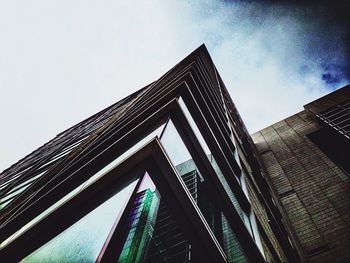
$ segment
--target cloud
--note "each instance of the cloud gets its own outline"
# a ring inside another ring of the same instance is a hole
[[[1,92],[0,119],[3,123],[0,138],[0,169],[6,167],[32,151],[68,127],[115,102],[158,78],[200,44],[187,45],[191,42],[179,36],[187,30],[178,31],[181,21],[175,21],[169,8],[159,1],[149,1],[139,8],[126,1],[36,1],[1,1],[0,6],[0,30],[2,37],[0,44],[0,86]]]
[[[211,12],[200,12],[199,16],[205,26],[201,29],[208,35],[207,39],[216,39],[209,42],[209,48],[221,75],[249,130],[253,132],[301,110],[303,105],[349,82],[349,71],[347,47],[348,35],[347,25],[341,22],[339,18],[334,18],[338,13],[329,10],[329,4],[321,4],[314,6],[308,3],[301,5],[287,3],[273,4],[269,1],[260,2],[256,1],[238,1],[226,2],[206,1],[206,9]]]
[[[153,0],[136,4],[131,1],[53,1],[35,0],[31,1],[1,1],[0,6],[0,30],[2,37],[0,44],[0,88],[1,92],[0,119],[3,124],[0,133],[0,170],[15,162],[65,129],[155,80],[201,44],[205,43],[219,71],[250,131],[254,131],[300,110],[302,105],[348,82],[349,76],[344,39],[345,29],[339,21],[333,22],[332,17],[320,16],[325,9],[293,6],[287,4],[273,5],[266,1],[262,4],[251,1],[226,2],[214,1],[169,1]]]

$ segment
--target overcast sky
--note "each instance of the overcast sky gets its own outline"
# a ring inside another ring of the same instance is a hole
[[[0,8],[0,172],[69,127],[155,80],[201,44],[205,43],[250,132],[256,131],[301,110],[302,105],[349,83],[348,50],[349,45],[348,24],[345,4],[326,4],[321,1],[316,4],[290,4],[286,1],[207,1],[199,0],[189,1],[179,0],[175,1],[153,0],[144,1],[90,0],[1,0]]]

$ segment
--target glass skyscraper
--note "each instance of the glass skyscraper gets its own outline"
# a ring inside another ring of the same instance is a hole
[[[265,177],[253,143],[204,45],[196,50],[156,81],[65,131],[0,174],[0,262],[265,262],[296,262],[301,261],[292,236],[285,224],[284,215],[277,197]]]

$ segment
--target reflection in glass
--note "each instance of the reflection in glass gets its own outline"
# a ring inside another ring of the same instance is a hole
[[[148,174],[146,173],[133,201],[133,205],[129,212],[127,222],[125,227],[128,229],[128,233],[118,260],[118,262],[123,263],[141,262],[147,250],[148,244],[150,239],[153,235],[153,231],[158,211],[160,199],[160,196]]]
[[[244,220],[245,214],[238,201],[236,197],[228,184],[219,167],[214,157],[212,159],[212,165],[219,179],[228,195],[237,212],[241,218],[243,220]]]
[[[11,242],[15,239],[25,231],[35,224],[51,212],[56,209],[60,206],[66,201],[93,183],[93,182],[107,173],[127,157],[133,154],[152,139],[157,136],[159,137],[165,125],[163,124],[148,135],[143,138],[118,157],[95,174],[86,181],[69,193],[33,219],[7,239],[0,244],[0,248],[6,245]]]
[[[211,153],[209,148],[206,143],[202,135],[191,114],[181,96],[178,101],[180,105],[180,106],[184,113],[192,129],[200,143],[204,151],[207,155]]]
[[[240,216],[243,221],[245,221],[244,217],[246,217],[238,201],[230,187],[220,168],[217,163],[214,157],[211,153],[209,148],[204,139],[199,129],[194,120],[185,103],[181,97],[179,99],[179,103],[196,136],[207,156],[219,179],[230,199],[236,210]]]
[[[131,209],[128,219],[127,226],[126,226],[129,230],[127,237],[119,257],[118,262],[123,263],[141,262],[142,258],[143,258],[147,248],[148,243],[153,233],[154,226],[157,213],[159,207],[159,203],[160,199],[158,192],[152,190],[149,188],[139,192],[138,192],[133,202],[133,206]]]
[[[159,137],[165,125],[166,124],[164,124],[159,127],[136,143],[123,153],[110,163],[107,165],[93,176],[88,179],[82,186],[82,188],[85,188],[100,177],[102,176],[112,169],[117,165],[127,158],[133,154],[145,145],[155,137],[157,136]]]
[[[172,162],[175,167],[180,164],[182,164],[187,161],[192,160],[192,158],[186,147],[182,141],[172,121],[170,119],[161,138],[161,140],[163,145],[166,149],[167,153],[169,156]]]
[[[46,171],[44,171],[35,176],[34,177],[27,180],[15,187],[9,192],[6,194],[4,198],[0,199],[0,210],[5,207],[15,198],[26,189],[30,186],[32,182],[33,182],[38,178],[42,176]]]
[[[119,214],[124,209],[125,203],[130,195],[136,184],[136,181],[127,187],[102,204],[50,241],[38,249],[21,261],[26,263],[33,262],[91,262],[95,261],[115,221]]]
[[[194,200],[197,204],[207,223],[219,242],[221,243],[221,231],[220,224],[221,226],[220,210],[216,208],[213,201],[209,195],[208,197],[208,187],[210,187],[207,182],[203,180],[199,173],[199,171],[189,152],[171,120],[169,120],[161,139],[162,144],[174,166],[184,183],[186,181],[190,183],[185,184],[187,188],[193,197],[196,196],[196,200]],[[192,178],[188,179],[189,174],[193,174]],[[194,191],[194,184],[195,184],[196,191]],[[195,180],[195,176],[198,176]]]
[[[236,161],[239,166],[240,167],[241,167],[238,151],[238,147],[234,134],[232,127],[230,130],[230,135],[231,141],[232,141],[235,148],[234,155],[234,157]]]
[[[256,216],[255,216],[254,212],[251,212],[250,217],[251,226],[254,239],[255,242],[260,251],[265,258],[265,256],[264,251],[261,240],[260,235],[257,224],[256,220]]]
[[[163,200],[152,180],[146,172],[138,191],[132,201],[132,206],[128,213],[128,218],[125,227],[128,231],[121,251],[117,261],[122,263],[141,262],[145,262],[149,263],[160,262],[174,263],[183,262],[196,262],[196,256],[191,249],[191,245],[183,231],[173,215],[173,212],[168,206],[164,199]]]
[[[243,250],[239,242],[238,241],[236,236],[223,213],[221,214],[222,222],[223,246],[226,254],[228,258],[228,262],[232,263],[235,262],[248,262],[248,259]]]
[[[246,178],[245,180],[246,176],[244,171],[242,168],[241,173],[241,175],[240,179],[241,183],[241,187],[248,201],[250,201],[249,193],[247,187],[246,180],[245,182]]]
[[[216,207],[214,202],[208,194],[210,186],[199,173],[198,169],[185,145],[171,120],[169,120],[161,139],[161,141],[170,159],[173,163],[177,171],[183,180],[206,220],[209,226],[226,253],[230,262],[247,262],[247,259],[243,252],[239,243],[238,242],[234,233],[221,210]],[[206,154],[212,166],[237,212],[250,233],[253,237],[253,232],[251,226],[250,217],[243,210],[221,171],[215,159],[212,155],[197,127],[195,130],[196,135],[206,152]],[[193,128],[196,127],[193,120],[191,116],[186,116]],[[188,109],[184,112],[188,113]]]

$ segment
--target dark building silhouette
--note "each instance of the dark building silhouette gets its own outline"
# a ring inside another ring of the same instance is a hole
[[[266,174],[259,158],[259,154],[238,113],[204,45],[196,50],[156,81],[65,131],[6,170],[0,176],[0,262],[224,262],[299,262],[310,255],[331,249],[330,244],[320,243],[306,251],[303,246],[302,240],[286,206],[285,199],[294,188],[281,192],[272,177],[259,143],[258,148],[267,170]],[[338,130],[347,128],[336,122]]]
[[[300,253],[306,262],[350,262],[349,246],[350,242],[350,186],[349,182],[350,150],[349,132],[350,128],[350,86],[346,86],[304,106],[305,110],[272,125],[254,134],[253,137],[270,180],[281,201],[283,209],[286,213],[290,228]]]

